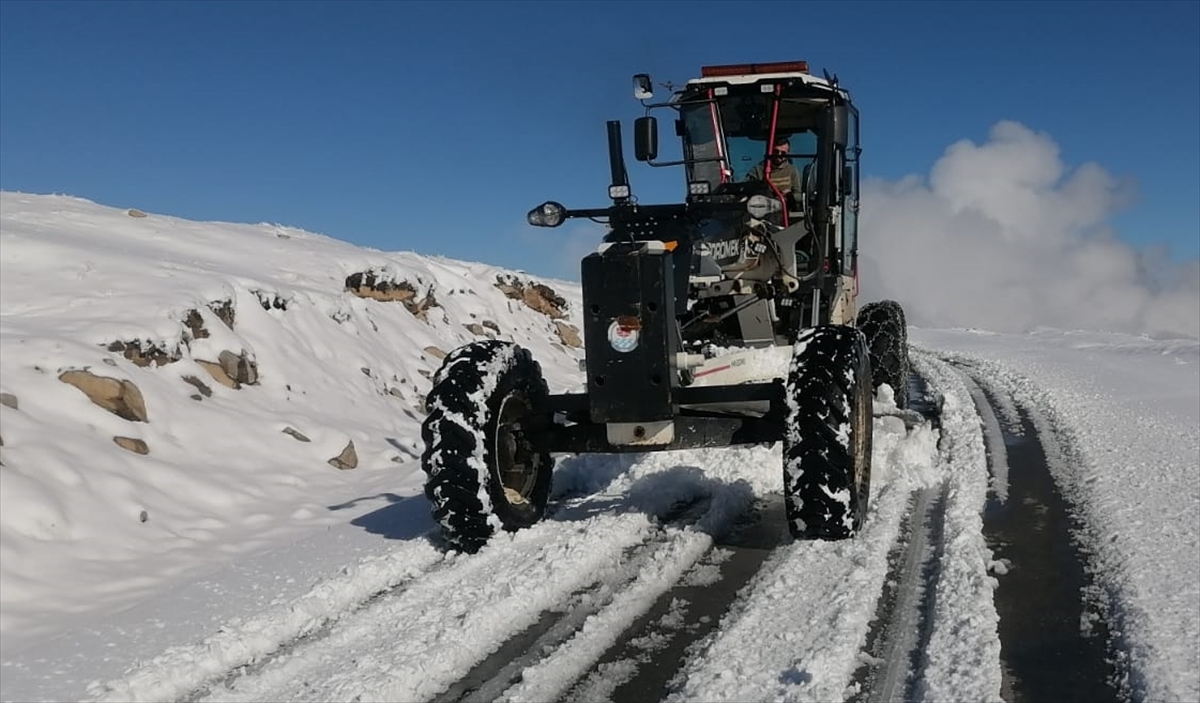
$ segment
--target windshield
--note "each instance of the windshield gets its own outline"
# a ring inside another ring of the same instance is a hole
[[[745,181],[753,168],[761,163],[766,152],[766,140],[732,136],[727,139],[730,166],[733,175],[732,180],[739,182]],[[791,162],[801,173],[805,166],[813,162],[817,154],[817,138],[813,132],[803,132],[789,136]]]
[[[680,114],[685,134],[685,146],[689,181],[707,181],[715,191],[722,182],[745,182],[752,170],[763,161],[771,133],[774,96],[757,92],[741,92],[714,96],[705,92],[680,102]],[[815,160],[817,153],[817,124],[820,102],[785,97],[780,99],[775,134],[789,138],[791,161],[799,172]],[[725,140],[718,138],[723,132]]]
[[[707,181],[712,190],[730,178],[723,168],[724,147],[718,138],[720,120],[715,104],[710,99],[682,104],[681,115],[685,132],[685,154],[688,161],[688,182]]]

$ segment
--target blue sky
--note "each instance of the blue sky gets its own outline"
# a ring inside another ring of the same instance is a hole
[[[1200,2],[623,2],[87,2],[0,2],[0,189],[61,193],[195,219],[284,223],[385,250],[412,250],[575,278],[581,249],[599,240],[601,228],[583,222],[558,230],[536,230],[523,223],[527,209],[548,198],[578,207],[606,205],[605,119],[624,119],[627,138],[641,107],[631,96],[630,76],[638,71],[681,84],[704,64],[801,59],[837,73],[861,107],[865,175],[888,179],[928,174],[932,165],[960,138],[983,143],[995,122],[1012,119],[1054,140],[1068,169],[1089,161],[1136,183],[1137,198],[1111,221],[1122,238],[1139,246],[1167,244],[1176,260],[1200,256]],[[628,148],[633,187],[643,203],[677,200],[684,186],[681,171],[638,165]]]

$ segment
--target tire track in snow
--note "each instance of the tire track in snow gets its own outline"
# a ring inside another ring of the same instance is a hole
[[[386,555],[369,557],[354,565],[343,568],[340,576],[320,581],[306,593],[288,601],[279,601],[260,615],[247,619],[235,619],[221,626],[213,635],[196,644],[174,647],[147,661],[134,664],[121,678],[89,686],[94,701],[121,702],[125,701],[196,700],[209,694],[211,687],[225,685],[243,675],[257,671],[273,659],[306,642],[323,637],[340,620],[405,587],[410,582],[445,566],[455,558],[441,550],[437,527],[404,542]],[[579,457],[564,462],[569,485],[555,498],[563,505],[605,486],[630,468],[628,456],[619,456],[598,466]]]
[[[1087,570],[1077,544],[1079,525],[1055,484],[1050,466],[1059,443],[1052,426],[1037,420],[1037,409],[1028,407],[983,368],[953,356],[922,355],[925,369],[936,369],[942,391],[955,395],[962,407],[968,399],[974,406],[987,461],[991,493],[980,512],[989,555],[987,570],[994,573],[995,637],[1002,645],[997,655],[998,675],[989,664],[987,680],[999,680],[998,692],[979,691],[989,700],[1123,700],[1129,695],[1120,683],[1129,676],[1121,653],[1115,651],[1099,606],[1088,599],[1098,589],[1085,583]],[[903,543],[913,542],[895,554],[899,583],[883,593],[880,631],[868,647],[869,661],[857,701],[938,700],[962,682],[968,668],[943,654],[944,640],[935,643],[932,626],[939,604],[937,582],[927,578],[915,588],[905,584],[917,571],[915,564],[927,531],[914,526],[929,520],[945,519],[931,503],[929,490],[918,492]],[[977,464],[979,442],[967,433],[968,417],[958,412],[958,451]],[[975,627],[972,637],[986,637],[988,627]],[[924,551],[941,549],[936,538]],[[921,600],[919,588],[931,589]]]
[[[685,664],[665,701],[764,700],[813,701],[843,700],[861,693],[861,684],[854,679],[863,661],[872,656],[864,650],[886,581],[894,576],[888,562],[915,490],[946,487],[944,508],[930,508],[935,518],[931,542],[937,546],[919,603],[924,619],[916,646],[922,651],[918,664],[902,667],[915,669],[911,700],[1000,700],[999,641],[995,634],[987,553],[979,517],[986,498],[988,479],[980,425],[967,390],[948,366],[926,356],[914,355],[914,371],[928,381],[941,413],[937,431],[927,424],[906,430],[898,417],[877,417],[873,462],[881,474],[872,480],[872,504],[863,531],[853,541],[789,543],[779,547],[733,605],[711,637],[696,644],[694,657]]]
[[[968,700],[1000,702],[1001,683],[1000,646],[994,602],[995,580],[990,573],[994,560],[983,535],[983,516],[990,480],[982,423],[967,383],[949,364],[931,354],[917,352],[913,354],[914,366],[941,397],[941,426],[943,431],[939,445],[939,463],[946,473],[947,487],[937,581],[932,583],[927,614],[927,639],[923,645],[922,665],[912,688],[914,701]]]
[[[908,508],[900,525],[899,536],[888,555],[888,573],[862,653],[863,664],[854,675],[846,701],[905,701],[912,697],[912,685],[924,663],[922,653],[929,640],[929,613],[932,607],[932,583],[936,582],[938,561],[942,551],[942,524],[946,507],[948,482],[944,481],[914,489],[908,500]],[[910,378],[910,408],[936,429],[941,427],[940,411],[930,392],[928,381],[913,372]]]
[[[699,643],[704,641],[774,550],[792,542],[784,522],[781,495],[772,495],[758,505],[752,520],[739,533],[718,541],[713,551],[719,554],[712,565],[697,565],[721,573],[708,580],[686,579],[662,596],[652,609],[593,668],[589,675],[569,692],[568,701],[629,700],[662,700],[681,684],[676,674],[688,658],[699,654]],[[936,533],[929,539],[924,529],[918,534],[925,539],[907,550],[915,576],[901,585],[900,590],[919,599],[925,590],[918,581],[936,571],[936,554],[930,549],[940,541],[939,527],[933,517],[940,514],[941,505],[932,503],[945,490],[943,485],[918,490],[915,495],[924,500],[913,510],[927,529]],[[927,398],[927,387],[914,375],[906,392],[913,401],[909,412],[892,413],[884,409],[883,414],[906,418],[906,427],[927,421],[933,429],[938,426],[937,409]],[[915,643],[920,623],[919,618],[913,621],[913,645],[895,649],[901,661],[921,650]],[[902,665],[894,680],[902,682],[910,667]],[[895,573],[889,575],[888,585],[896,585]],[[910,544],[906,539],[899,550]]]
[[[767,557],[781,544],[789,540],[781,495],[775,494],[762,499],[724,535],[715,535],[707,551],[654,600],[604,651],[593,644],[586,671],[577,666],[572,672],[577,680],[571,688],[521,685],[510,690],[504,700],[536,700],[548,697],[589,703],[604,700],[659,700],[666,692],[671,678],[686,658],[693,643],[713,630],[741,589],[760,568]],[[542,663],[542,668],[552,670],[562,662],[552,657]]]
[[[838,542],[796,542],[786,535],[786,526],[765,547],[769,550],[759,568],[718,616],[716,628],[688,643],[681,663],[676,643],[661,638],[663,631],[687,626],[679,603],[662,603],[663,627],[652,620],[648,629],[625,633],[631,647],[607,654],[571,692],[573,700],[842,700],[859,661],[859,652],[888,571],[887,555],[907,508],[907,497],[915,487],[936,484],[940,475],[934,470],[936,451],[934,435],[928,423],[911,427],[885,406],[876,408],[876,436],[871,508],[863,531],[856,539]],[[647,657],[637,657],[638,644],[653,653]],[[544,695],[527,695],[522,700],[547,699]],[[685,641],[694,636],[689,632],[676,638]]]
[[[1107,646],[1120,677],[1116,685],[1126,700],[1200,700],[1194,650],[1177,644],[1195,640],[1196,584],[1200,579],[1165,581],[1157,576],[1165,564],[1195,572],[1196,539],[1185,527],[1175,528],[1174,520],[1197,521],[1195,496],[1170,479],[1177,468],[1195,464],[1196,427],[1168,419],[1158,420],[1138,414],[1143,401],[1119,393],[1126,381],[1105,380],[1120,368],[1103,364],[1095,371],[1036,361],[1028,372],[1005,358],[939,349],[935,353],[944,360],[971,368],[985,391],[995,390],[998,398],[1010,397],[1024,408],[1047,454],[1049,472],[1080,522],[1078,545],[1088,558],[1090,586],[1085,599],[1107,621],[1113,641]],[[1140,532],[1142,511],[1159,509],[1169,505],[1169,520],[1156,519],[1157,530]],[[1142,374],[1131,378],[1152,380]]]
[[[912,685],[923,665],[922,652],[930,634],[928,615],[931,608],[932,584],[937,574],[937,566],[940,555],[947,486],[944,481],[937,485],[924,487],[913,492],[900,530],[901,536],[889,555],[889,573],[863,653],[864,664],[856,674],[849,702],[909,700],[912,695]],[[910,378],[912,406],[936,428],[940,426],[937,407],[931,400],[925,380],[915,374]]]
[[[670,589],[709,552],[716,538],[725,532],[752,507],[755,495],[754,487],[743,478],[731,482],[715,481],[709,507],[698,521],[661,546],[631,580],[613,589],[614,595],[603,607],[588,615],[574,632],[548,655],[544,649],[532,648],[527,658],[538,661],[521,668],[519,680],[496,677],[473,700],[548,700],[560,698],[610,647]],[[716,476],[745,468],[744,462],[764,461],[777,464],[778,456],[760,448],[724,449],[724,454],[709,452],[671,452],[649,456],[644,463],[671,465],[683,458],[709,459],[709,467]],[[708,472],[695,468],[696,476],[707,476]],[[713,462],[719,456],[724,460]]]
[[[429,573],[399,592],[385,596],[369,608],[342,619],[323,638],[304,644],[227,686],[212,690],[202,700],[425,700],[438,696],[513,636],[536,624],[543,614],[593,586],[618,593],[607,613],[636,607],[622,581],[631,552],[653,552],[637,578],[687,567],[703,552],[695,547],[711,539],[704,531],[714,531],[743,512],[752,500],[753,490],[745,481],[727,482],[679,462],[679,456],[652,456],[642,461],[609,492],[574,501],[558,510],[552,519],[514,534],[500,534],[476,555],[453,557],[454,565]],[[695,526],[664,524],[659,519],[681,501],[709,500],[708,508]]]
[[[756,508],[742,520],[743,535],[716,536],[685,573],[678,568],[667,579],[658,573],[643,574],[644,585],[632,584],[626,598],[643,603],[637,618],[624,613],[599,612],[587,623],[596,633],[583,632],[551,653],[538,652],[536,665],[524,668],[521,679],[500,696],[482,695],[468,700],[543,701],[660,700],[679,690],[687,676],[685,666],[698,661],[703,668],[706,649],[722,635],[717,628],[730,622],[749,581],[771,579],[769,571],[792,571],[779,565],[788,561],[781,551],[819,549],[810,543],[795,543],[788,534],[778,487],[773,480],[769,491],[759,495]],[[933,447],[929,426],[916,430],[915,439],[908,436],[902,414],[885,411],[876,461],[881,467],[895,460],[902,464],[907,452],[917,455],[917,463],[928,465],[934,462],[927,452]],[[875,510],[883,515],[879,534],[885,534],[905,510],[904,502],[891,499],[909,486],[909,477],[894,477],[894,488],[884,479],[875,487],[884,498]],[[886,568],[865,576],[857,572],[861,562],[840,563],[830,577],[815,585],[833,592],[846,590],[846,583],[882,575]],[[781,471],[777,451],[769,454],[773,474]],[[757,698],[758,694],[739,690],[730,694],[736,699]],[[816,619],[837,622],[839,613],[818,614]],[[826,554],[814,556],[814,563],[837,561]],[[867,596],[859,613],[867,612],[874,602]],[[856,652],[851,648],[846,654],[852,670]],[[690,699],[721,699],[705,692]],[[789,575],[805,579],[805,571],[820,571],[819,567]],[[932,480],[929,476],[914,477],[918,484]],[[859,539],[874,543],[874,537],[865,535]]]
[[[941,534],[939,530],[946,500],[944,483],[940,489],[930,488],[917,491],[912,498],[912,508],[905,517],[901,538],[889,556],[891,571],[881,597],[876,619],[863,654],[864,665],[855,676],[854,694],[848,697],[849,702],[911,700],[913,681],[918,677],[924,662],[921,654],[930,634],[928,615],[931,608],[932,584],[936,577]]]
[[[489,648],[536,622],[541,613],[593,584],[596,577],[614,579],[631,551],[656,538],[650,516],[628,515],[600,515],[575,525],[554,525],[560,534],[526,532],[508,544],[492,544],[455,568],[433,573],[348,619],[318,640],[307,644],[201,700],[422,700],[434,696],[489,653]],[[590,536],[604,546],[580,547],[591,543]]]
[[[521,680],[495,698],[510,700],[544,700],[570,690],[630,628],[687,574],[703,572],[716,539],[757,500],[780,491],[779,452],[760,448],[726,448],[717,450],[652,454],[616,471],[592,466],[608,485],[593,496],[562,501],[547,521],[513,535],[501,535],[473,557],[446,556],[442,565],[417,575],[402,589],[377,596],[367,607],[341,615],[325,630],[252,667],[237,670],[238,676],[202,693],[198,700],[426,700],[452,694],[448,689],[512,637],[533,626],[550,611],[589,597],[591,583],[614,596],[589,616],[549,657],[520,668]],[[872,580],[882,581],[887,569],[862,568],[873,563],[886,564],[886,551],[905,508],[902,496],[914,485],[930,481],[929,475],[892,475],[885,469],[874,487],[877,499],[867,524],[875,526],[861,545],[789,543],[769,554],[765,567],[752,578],[786,591],[813,591],[806,598],[820,622],[814,642],[824,633],[837,643],[825,663],[846,671],[845,684],[856,663],[855,637],[862,634],[874,605]],[[915,464],[904,471],[927,472],[932,439],[927,427],[908,437],[899,417],[877,418],[876,466]],[[693,527],[664,525],[654,516],[665,515],[675,503],[706,498],[710,501],[706,514]],[[807,671],[796,668],[794,664],[773,677],[787,688],[805,690]],[[621,568],[638,549],[653,555],[631,583]],[[701,660],[721,634],[719,630],[687,650]],[[591,491],[590,479],[569,465],[565,478]],[[459,686],[459,697],[474,687],[484,694],[509,681],[500,671],[486,692],[471,685]],[[602,690],[607,680],[600,675],[578,690],[581,695]],[[190,691],[168,677],[157,690]],[[573,628],[566,625],[544,642],[558,641]],[[773,604],[789,611],[798,608],[784,597]],[[140,696],[157,700],[179,698],[177,694]],[[848,619],[855,626],[840,633],[837,624]],[[115,698],[131,700],[139,696],[117,694]]]
[[[182,698],[233,671],[275,655],[289,643],[318,635],[339,618],[437,568],[445,556],[429,542],[419,538],[405,544],[386,556],[367,558],[355,566],[345,568],[341,576],[320,582],[303,595],[291,601],[278,604],[252,619],[231,622],[201,643],[173,648],[147,662],[139,664],[120,679],[91,687],[90,691],[96,701],[120,702],[174,700]]]
[[[669,539],[631,551],[615,578],[592,584],[585,590],[571,596],[568,602],[544,612],[536,624],[502,644],[497,651],[470,671],[464,677],[437,696],[437,701],[493,701],[549,651],[555,650],[572,637],[592,616],[613,604],[621,590],[637,580],[639,572],[652,567],[671,548]],[[677,524],[670,527],[685,530],[694,525],[708,508],[710,500],[704,499],[680,506],[677,515],[664,515],[664,522]]]
[[[1004,698],[1011,703],[1046,700],[1116,701],[1129,698],[1120,684],[1129,675],[1120,664],[1121,656],[1105,651],[1112,637],[1099,604],[1089,603],[1088,594],[1097,590],[1088,575],[1093,571],[1078,539],[1083,526],[1049,470],[1054,437],[1043,437],[1033,420],[1033,412],[993,385],[981,390],[977,369],[955,364],[970,384],[977,404],[1012,408],[1003,425],[986,425],[990,411],[981,406],[995,473],[1004,475],[1003,492],[996,490],[985,514],[985,533],[996,554],[999,585],[996,596],[1004,671]],[[1014,475],[1009,501],[1009,471]]]

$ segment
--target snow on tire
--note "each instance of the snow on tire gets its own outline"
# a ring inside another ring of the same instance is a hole
[[[852,537],[860,530],[866,516],[869,497],[872,438],[871,366],[865,337],[855,327],[835,325],[802,330],[794,346],[786,384],[787,415],[783,441],[784,495],[788,527],[795,538],[837,540]]]
[[[550,454],[533,446],[524,431],[548,390],[540,366],[526,349],[505,341],[485,340],[468,344],[450,353],[432,379],[433,385],[426,399],[428,414],[422,426],[423,452],[421,465],[427,476],[424,492],[432,505],[432,512],[450,546],[466,553],[476,553],[498,529],[512,531],[531,526],[543,517],[550,490],[553,464]]]
[[[908,382],[910,370],[907,341],[907,328],[903,309],[895,300],[885,300],[868,303],[861,308],[857,318],[857,325],[866,337],[870,353],[870,358],[873,375],[872,386],[875,391],[885,382],[893,389],[896,406],[900,408],[907,407]]]

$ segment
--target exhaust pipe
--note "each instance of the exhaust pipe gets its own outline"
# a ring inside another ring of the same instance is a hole
[[[630,187],[623,152],[621,129],[621,121],[607,121],[607,130],[609,154],[611,177],[611,184],[609,190],[609,196],[616,203],[627,203],[630,198]]]

